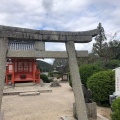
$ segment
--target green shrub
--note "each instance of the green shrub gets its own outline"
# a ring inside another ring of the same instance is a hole
[[[48,77],[53,77],[53,72],[49,72],[48,75]]]
[[[107,62],[104,67],[107,69],[115,69],[115,68],[120,66],[120,61],[118,60],[111,60]]]
[[[72,82],[70,72],[69,75],[69,84],[72,88]]]
[[[80,66],[79,70],[82,84],[84,84],[85,88],[86,87],[87,79],[92,75],[95,73],[96,73],[103,70],[102,68],[95,64],[88,64]]]
[[[48,75],[42,74],[41,73],[40,78],[44,81],[42,82],[49,83],[50,83],[50,81],[47,76]]]
[[[113,111],[113,113],[111,115],[112,120],[120,120],[120,97],[116,99],[115,99],[112,104],[111,107]]]
[[[108,70],[110,71],[102,71],[94,74],[88,79],[87,83],[87,87],[90,88],[91,91],[93,96],[93,100],[97,102],[98,105],[107,106],[109,105],[109,95],[113,93],[115,90],[115,75],[114,71]]]
[[[95,63],[97,66],[102,68],[103,70],[104,68],[104,64],[106,63],[102,61],[104,60],[99,60],[101,61],[96,61]]]

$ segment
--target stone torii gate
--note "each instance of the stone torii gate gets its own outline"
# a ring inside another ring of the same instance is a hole
[[[86,51],[77,51],[76,52],[74,43],[87,43],[91,41],[92,41],[92,37],[96,36],[98,33],[98,29],[90,30],[91,31],[77,32],[70,32],[56,31],[36,30],[29,29],[23,28],[12,27],[6,26],[2,26],[1,24],[0,29],[0,111],[1,109],[2,97],[3,93],[4,83],[5,78],[6,62],[6,58],[68,58],[71,77],[73,86],[73,90],[75,99],[76,107],[78,118],[78,120],[88,120],[87,115],[86,108],[84,100],[83,92],[82,90],[81,83],[78,66],[77,61],[77,57],[86,57],[88,56],[88,52]],[[45,51],[45,42],[64,42],[66,45],[66,50],[68,51]],[[10,47],[11,44],[17,42],[22,42],[24,41],[30,43],[27,41],[31,41],[33,44],[33,49],[23,49],[21,50],[16,48],[12,49]]]

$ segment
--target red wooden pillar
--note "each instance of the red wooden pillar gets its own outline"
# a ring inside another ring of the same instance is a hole
[[[15,82],[14,81],[14,66],[15,64],[13,62],[13,66],[12,75],[12,84],[13,86]]]
[[[33,81],[35,84],[35,66],[36,68],[35,62],[33,62]]]

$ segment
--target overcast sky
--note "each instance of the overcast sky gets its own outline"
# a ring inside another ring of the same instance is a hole
[[[81,31],[93,29],[97,28],[99,22],[101,22],[105,30],[107,36],[112,36],[115,32],[120,30],[120,0],[116,0],[112,1],[108,0],[0,0],[0,24],[3,25],[20,27],[36,29],[44,30],[48,30],[69,31]],[[60,51],[65,50],[65,46],[64,44],[60,44],[46,43],[46,50],[55,50]],[[76,50],[87,50],[90,52],[94,41],[88,44],[75,44]],[[52,60],[51,60],[47,60],[45,61],[52,62]]]

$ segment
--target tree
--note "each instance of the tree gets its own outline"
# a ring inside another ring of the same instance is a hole
[[[58,59],[58,58],[54,60],[53,65],[55,69],[56,67],[56,70],[60,72],[62,74],[68,71],[68,60],[66,59]]]
[[[89,53],[89,57],[85,58],[78,58],[78,65],[80,66],[84,64],[90,64],[95,63],[100,60],[99,59],[98,55],[95,55],[94,53]]]
[[[119,59],[120,61],[120,52],[116,57],[116,59]]]
[[[92,63],[96,63],[94,62],[99,61],[99,57],[96,55],[92,53],[89,53],[88,63],[91,64]]]
[[[41,72],[52,72],[53,70],[53,66],[50,64],[40,60],[37,60],[37,68],[40,69]]]
[[[104,56],[104,52],[103,48],[104,48],[106,44],[104,44],[106,39],[105,32],[104,33],[104,28],[103,28],[101,23],[99,23],[98,28],[99,33],[98,34],[95,38],[96,43],[93,44],[93,53],[98,55],[99,57],[103,57]]]
[[[117,36],[119,31],[115,32],[113,36],[111,37],[109,42],[105,42],[107,39],[105,35],[104,29],[101,24],[102,23],[99,23],[98,28],[99,33],[98,34],[95,38],[96,43],[93,44],[93,53],[97,55],[103,60],[106,62],[111,59],[120,59],[120,42],[119,40],[115,40],[118,39]]]
[[[105,55],[103,56],[110,60],[111,59],[120,59],[120,42],[118,38],[118,34],[120,31],[120,30],[116,31],[112,36],[110,35],[108,36],[110,36],[109,40],[110,41],[105,43],[104,52]]]
[[[118,59],[120,59],[120,41],[118,40],[113,40],[108,43],[109,51],[113,52],[112,53],[112,54],[111,58]]]
[[[110,60],[104,64],[104,68],[107,69],[114,69],[120,66],[120,60],[113,59],[115,60]]]

